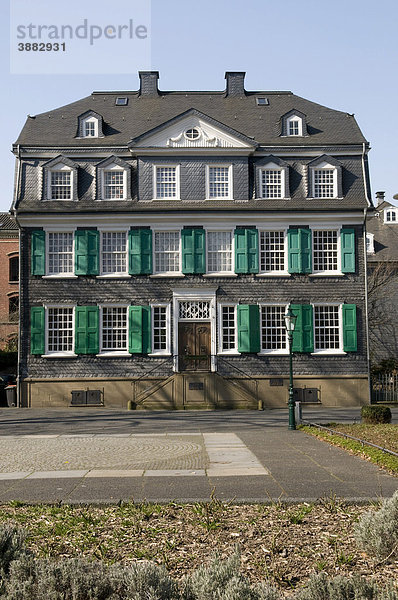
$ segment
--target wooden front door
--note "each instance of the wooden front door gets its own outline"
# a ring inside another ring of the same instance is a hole
[[[211,336],[210,323],[192,322],[181,322],[179,325],[179,371],[206,371],[210,370],[211,349]]]

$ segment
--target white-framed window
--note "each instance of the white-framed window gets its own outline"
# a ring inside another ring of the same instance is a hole
[[[296,115],[292,115],[292,116],[288,118],[286,122],[287,130],[287,135],[290,136],[302,136],[302,129],[303,131],[302,123],[302,119]]]
[[[262,198],[273,199],[284,198],[284,170],[277,168],[268,168],[266,169],[261,169],[260,174],[261,182],[260,180],[261,196]]]
[[[46,319],[47,323],[46,332],[46,354],[74,354],[74,307],[46,307]]]
[[[261,333],[261,352],[264,353],[274,354],[286,353],[288,349],[288,342],[285,324],[286,305],[260,305]]]
[[[73,275],[74,271],[74,236],[73,232],[47,232],[47,267],[46,271],[48,275]]]
[[[333,352],[342,350],[342,336],[341,325],[342,321],[341,316],[341,306],[337,304],[331,305],[314,305],[314,352]]]
[[[154,167],[154,197],[157,199],[179,199],[179,169],[178,165],[158,165]]]
[[[337,170],[329,165],[327,165],[320,168],[313,168],[312,172],[313,180],[313,198],[337,198]]]
[[[233,270],[233,237],[231,231],[207,231],[207,273],[231,273]]]
[[[286,230],[277,230],[275,231],[260,231],[259,235],[260,247],[260,273],[279,274],[287,272],[287,257]]]
[[[374,249],[374,234],[368,232],[367,234],[366,232],[366,249],[367,253],[372,254],[374,254],[375,250]]]
[[[98,120],[96,117],[92,116],[83,120],[82,125],[82,133],[83,137],[98,137]]]
[[[232,165],[207,165],[206,189],[206,194],[208,199],[232,199]]]
[[[127,306],[101,306],[101,352],[128,352],[128,310]]]
[[[60,164],[48,171],[48,199],[53,200],[71,200],[73,197],[73,170],[68,166]]]
[[[170,354],[170,304],[151,305],[152,315],[152,354]]]
[[[320,230],[312,230],[313,263],[313,273],[339,271],[340,256],[339,255],[339,238],[340,238],[338,230]]]
[[[221,304],[219,307],[219,353],[224,353],[237,354],[237,309],[235,304]]]
[[[101,234],[101,275],[123,274],[127,274],[127,234],[125,231],[117,232],[113,232],[103,231]]]
[[[103,198],[106,200],[121,200],[126,198],[126,171],[117,165],[115,165],[107,168],[102,171],[102,180]]]
[[[389,208],[384,210],[384,219],[385,223],[396,223],[398,222],[397,213],[397,208]]]
[[[179,273],[181,269],[180,250],[180,231],[154,231],[154,269],[155,273],[169,274],[172,273]]]

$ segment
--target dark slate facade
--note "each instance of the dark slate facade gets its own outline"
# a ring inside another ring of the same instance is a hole
[[[88,98],[28,119],[14,147],[18,175],[13,210],[21,229],[21,360],[19,368],[19,397],[21,406],[68,406],[75,391],[100,390],[96,401],[111,406],[163,407],[168,408],[286,406],[289,356],[283,315],[290,305],[298,318],[293,341],[296,398],[332,406],[368,403],[368,359],[364,241],[364,216],[370,202],[367,154],[369,147],[353,116],[315,104],[289,92],[245,91],[243,73],[228,73],[225,92],[161,92],[157,86],[158,72],[141,73],[138,92],[95,92]]]

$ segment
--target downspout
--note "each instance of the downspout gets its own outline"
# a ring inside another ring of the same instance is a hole
[[[19,280],[18,285],[19,307],[18,341],[18,352],[17,357],[18,361],[17,372],[17,407],[21,407],[21,376],[20,378],[21,353],[21,289],[22,271],[21,232],[19,223],[16,214],[16,208],[19,198],[21,174],[20,146],[18,143],[17,150],[17,172],[15,186],[15,192],[12,206],[10,211],[13,215],[19,230]]]
[[[369,405],[371,402],[372,395],[371,380],[371,371],[369,339],[368,301],[368,266],[366,240],[366,226],[367,214],[368,208],[373,205],[370,199],[369,200],[365,164],[365,156],[366,152],[365,143],[363,143],[362,162],[363,177],[365,193],[365,197],[369,206],[364,209],[363,236],[364,260],[364,266],[365,308],[366,339],[367,351],[367,361],[368,383],[368,395]]]

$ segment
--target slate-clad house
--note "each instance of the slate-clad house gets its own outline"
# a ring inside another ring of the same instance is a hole
[[[160,92],[157,72],[141,72],[138,92],[100,92],[55,110],[29,118],[13,148],[18,162],[14,212],[21,228],[22,266],[21,305],[24,309],[21,330],[20,401],[22,406],[65,406],[84,402],[126,407],[129,401],[143,408],[162,407],[169,408],[286,406],[289,364],[284,315],[289,304],[298,317],[293,343],[296,397],[330,406],[368,403],[368,367],[366,326],[364,216],[370,200],[367,155],[369,147],[352,115],[326,108],[288,92],[251,92],[244,90],[244,72],[227,72],[225,92]]]

